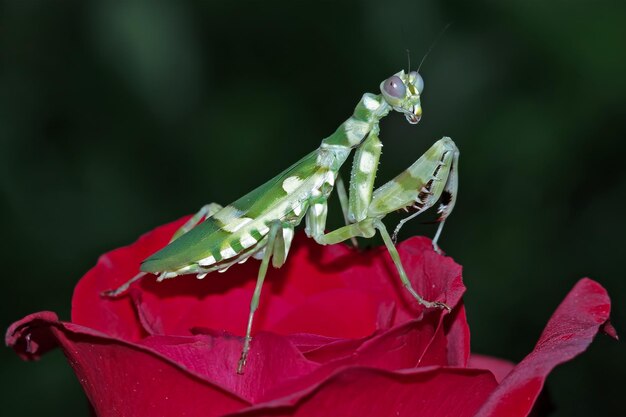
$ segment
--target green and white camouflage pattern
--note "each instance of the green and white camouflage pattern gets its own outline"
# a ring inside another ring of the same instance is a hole
[[[379,231],[396,266],[403,284],[419,303],[427,307],[447,308],[444,301],[425,301],[412,287],[402,265],[394,243],[399,228],[406,222],[439,202],[439,227],[433,241],[434,250],[440,252],[437,242],[445,220],[453,209],[457,197],[459,152],[452,139],[445,137],[435,143],[413,165],[374,191],[374,182],[382,149],[379,121],[393,110],[403,113],[411,124],[419,123],[422,113],[420,95],[423,89],[423,80],[417,72],[401,71],[381,83],[381,94],[364,94],[350,117],[315,150],[269,181],[230,204],[223,207],[216,203],[206,205],[176,233],[169,244],[145,260],[141,266],[141,273],[125,284],[107,295],[118,296],[134,282],[148,273],[158,275],[158,281],[194,273],[200,280],[213,271],[223,272],[234,264],[242,263],[252,257],[262,260],[252,301],[244,345],[237,372],[242,374],[250,345],[253,317],[258,304],[269,261],[277,268],[285,263],[294,234],[294,228],[305,220],[305,233],[319,244],[332,244],[359,237],[372,237]],[[336,184],[347,225],[325,234],[328,200]],[[381,220],[388,214],[401,209],[417,211],[401,221],[391,238]],[[337,172],[356,148],[347,196]]]

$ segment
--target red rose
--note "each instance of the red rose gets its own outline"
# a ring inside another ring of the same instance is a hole
[[[190,275],[159,283],[149,277],[132,287],[128,295],[115,300],[99,297],[102,291],[116,287],[136,273],[140,261],[164,245],[184,219],[153,230],[132,245],[107,253],[79,282],[74,292],[71,322],[62,322],[51,312],[35,313],[11,325],[5,340],[23,359],[34,359],[58,345],[64,351],[98,416],[402,416],[524,416],[529,413],[551,369],[584,351],[602,326],[614,334],[608,322],[611,301],[600,284],[588,279],[580,280],[554,313],[533,352],[515,366],[499,359],[469,355],[469,329],[461,298],[464,291],[459,264],[432,251],[429,239],[413,237],[398,247],[414,286],[426,299],[444,301],[453,308],[451,315],[441,310],[422,310],[402,288],[384,247],[360,252],[341,245],[322,247],[303,237],[296,238],[287,265],[268,274],[255,324],[254,338],[244,376],[235,374],[258,264],[255,260],[199,281]]]

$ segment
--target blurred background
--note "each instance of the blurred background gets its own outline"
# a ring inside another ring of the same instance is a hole
[[[396,114],[383,120],[381,136],[385,146],[378,178],[382,183],[408,166],[438,138],[449,134],[461,149],[459,201],[442,235],[441,246],[463,266],[473,351],[519,361],[531,350],[551,314],[577,280],[585,275],[602,282],[613,298],[613,322],[620,334],[626,335],[626,280],[622,271],[625,251],[626,151],[626,2],[616,1],[432,1],[256,2],[164,1],[90,2],[0,1],[0,215],[3,237],[0,314],[2,327],[34,311],[51,310],[68,320],[73,286],[103,252],[130,243],[147,230],[192,212],[209,201],[230,202],[271,177],[313,149],[349,115],[364,91],[377,92],[380,81],[407,65],[406,48],[410,49],[413,69],[446,24],[452,22],[421,68],[425,83],[422,121],[416,128]],[[600,335],[585,354],[553,371],[547,383],[556,416],[626,416],[623,395],[626,365],[625,345]],[[3,416],[87,416],[86,398],[60,351],[46,355],[40,363],[24,363],[7,348],[0,350],[0,400]],[[434,235],[435,227],[416,219],[403,228],[403,238],[416,234]],[[340,224],[339,207],[335,201],[330,226]],[[399,217],[388,218],[392,228]]]

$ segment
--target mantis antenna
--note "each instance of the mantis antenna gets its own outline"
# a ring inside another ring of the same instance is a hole
[[[422,65],[439,40],[445,33],[450,26],[452,22],[449,22],[443,27],[432,42],[427,51],[424,55],[419,64],[416,73],[417,71],[418,75]],[[393,242],[396,242],[398,234],[403,225],[423,212],[423,210],[419,210],[403,219],[399,222],[394,231],[392,237]],[[408,73],[410,73],[410,51],[407,47],[406,51],[407,53],[408,65]]]
[[[418,66],[417,70],[418,74],[420,69],[422,65],[439,40],[447,30],[453,22],[450,22],[441,30],[440,31],[431,44],[427,51],[424,55]]]
[[[407,55],[408,67],[407,73],[410,73],[411,62],[410,57],[410,49],[407,48],[406,51]]]

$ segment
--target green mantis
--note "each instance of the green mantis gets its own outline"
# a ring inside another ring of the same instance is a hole
[[[243,373],[250,347],[253,321],[270,261],[274,268],[280,268],[286,261],[296,226],[305,220],[305,233],[319,244],[328,245],[359,237],[371,238],[379,232],[396,267],[403,285],[418,303],[428,308],[448,308],[443,302],[425,300],[414,290],[404,269],[394,243],[399,228],[406,222],[439,202],[438,213],[439,226],[433,241],[434,250],[440,252],[437,243],[446,219],[453,210],[457,196],[459,152],[452,139],[445,137],[433,144],[418,160],[392,180],[374,190],[374,182],[382,146],[379,136],[379,121],[393,110],[404,114],[409,123],[418,124],[422,114],[420,98],[424,86],[422,78],[416,71],[407,73],[400,71],[380,84],[381,95],[364,94],[351,116],[331,135],[323,140],[319,148],[310,153],[269,181],[225,207],[214,203],[206,205],[175,233],[168,245],[142,262],[139,274],[116,290],[106,292],[107,296],[117,296],[146,274],[156,274],[159,281],[193,273],[200,280],[213,271],[221,272],[252,257],[262,260],[252,298],[245,336],[237,373]],[[326,234],[327,202],[336,184],[346,224]],[[392,238],[381,220],[389,213],[408,208],[417,210],[399,223]],[[339,169],[345,163],[353,149],[356,149],[348,192],[338,176]]]

